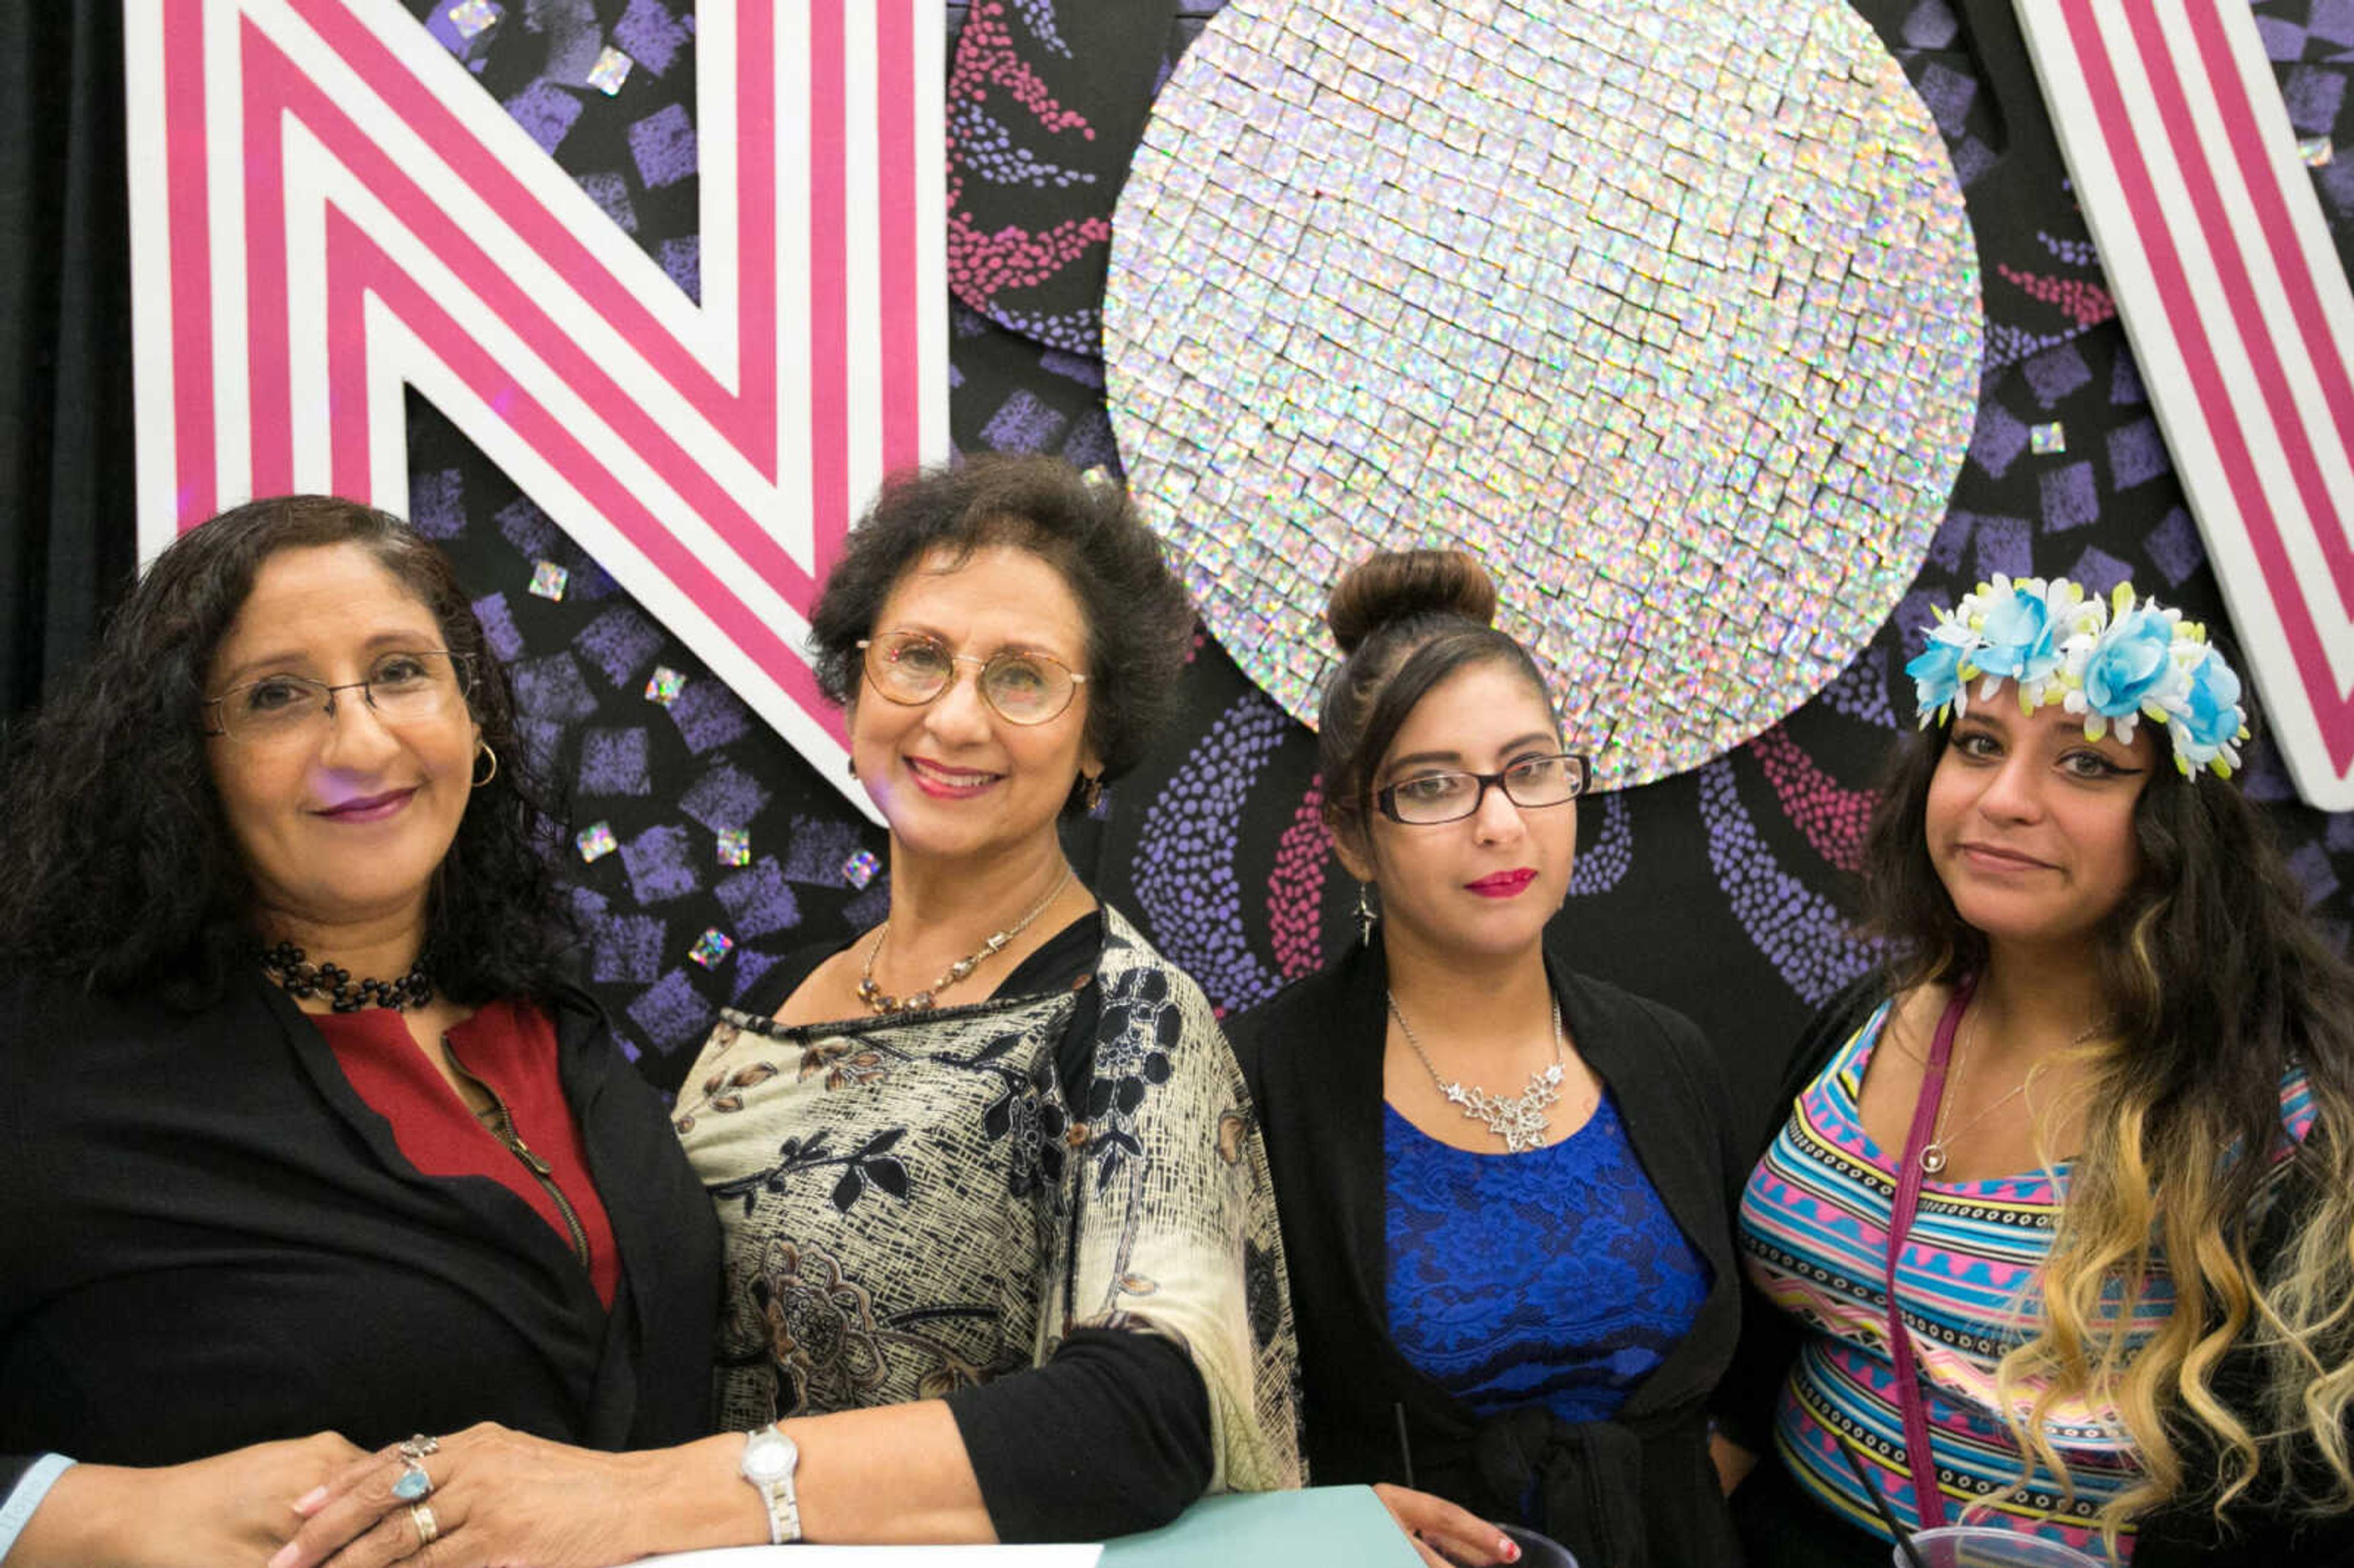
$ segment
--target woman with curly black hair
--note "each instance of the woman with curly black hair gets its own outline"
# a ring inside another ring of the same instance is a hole
[[[652,1094],[620,1055],[595,1004],[566,980],[546,849],[552,833],[515,736],[512,690],[446,560],[397,518],[345,500],[299,495],[247,503],[193,529],[160,555],[114,616],[90,668],[14,737],[0,793],[0,1555],[14,1568],[49,1563],[263,1562],[301,1522],[289,1505],[369,1446],[485,1419],[600,1447],[674,1440],[703,1429],[717,1253],[711,1215]],[[441,1526],[413,1481],[402,1524],[429,1541]]]

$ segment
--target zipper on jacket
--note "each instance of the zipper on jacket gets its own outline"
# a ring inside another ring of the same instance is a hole
[[[591,1266],[588,1237],[573,1206],[554,1177],[551,1166],[525,1144],[515,1128],[511,1112],[494,1088],[468,1069],[445,1034],[442,1046],[453,1068],[489,1099],[492,1110],[487,1118],[477,1116],[477,1119],[528,1170],[557,1207],[577,1259],[585,1269]]]

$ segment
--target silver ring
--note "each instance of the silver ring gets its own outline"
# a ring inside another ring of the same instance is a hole
[[[430,1545],[440,1535],[439,1524],[429,1504],[422,1500],[410,1505],[408,1514],[419,1538],[419,1550]]]
[[[399,1457],[413,1464],[438,1452],[440,1446],[438,1437],[421,1433],[414,1436],[399,1444],[397,1450]]]
[[[429,1475],[419,1462],[412,1460],[407,1463],[390,1489],[392,1496],[400,1502],[421,1503],[433,1491],[433,1483]]]

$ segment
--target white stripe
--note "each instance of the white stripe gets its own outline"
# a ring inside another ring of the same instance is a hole
[[[855,514],[881,482],[883,386],[879,331],[881,256],[878,231],[881,205],[878,136],[877,0],[843,0],[843,162],[846,347],[842,396],[848,412],[846,502]]]
[[[949,457],[951,440],[949,418],[949,315],[947,269],[947,176],[945,107],[946,34],[938,8],[905,0],[914,17],[913,79],[906,87],[914,95],[917,175],[915,186],[921,415],[918,435],[921,454],[928,462]]]
[[[799,560],[813,559],[812,430],[810,175],[811,144],[808,0],[779,0],[774,6],[776,108],[774,123],[777,235],[778,487],[781,502],[761,519],[766,528]]]
[[[172,541],[177,531],[177,462],[175,392],[170,207],[163,0],[125,0],[124,39],[132,299],[138,557],[143,564]]]
[[[699,313],[714,352],[705,359],[723,385],[740,397],[746,355],[741,318],[739,115],[740,105],[738,9],[733,0],[701,0],[694,8],[696,145],[698,161]],[[666,299],[688,302],[665,276],[663,292]],[[620,237],[631,250],[639,249],[632,240]]]
[[[207,4],[203,11],[207,191],[211,293],[211,339],[217,507],[224,510],[251,497],[251,414],[249,367],[249,324],[247,318],[247,222],[243,197],[246,185],[239,7],[232,4]]]

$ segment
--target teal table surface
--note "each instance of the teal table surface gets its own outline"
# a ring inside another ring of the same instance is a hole
[[[1422,1561],[1369,1487],[1346,1486],[1283,1492],[1216,1496],[1201,1499],[1164,1529],[1112,1540],[1105,1545],[1100,1568],[1168,1568],[1214,1564],[1216,1568],[1422,1568]]]

